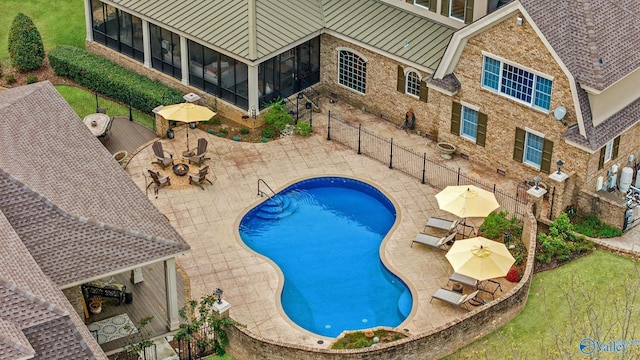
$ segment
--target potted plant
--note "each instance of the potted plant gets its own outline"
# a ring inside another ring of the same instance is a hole
[[[452,144],[445,142],[438,142],[437,145],[438,150],[441,152],[441,156],[443,159],[447,159],[447,160],[452,158],[451,155],[452,154],[456,151],[456,147]]]
[[[98,296],[93,296],[95,297],[92,297],[90,302],[89,305],[89,309],[91,313],[95,314],[99,314],[101,311],[101,307],[103,303],[103,299],[102,298]]]

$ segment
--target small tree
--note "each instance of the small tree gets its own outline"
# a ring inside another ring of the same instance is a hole
[[[292,116],[288,112],[285,104],[281,98],[277,98],[269,104],[269,109],[266,113],[264,117],[265,121],[275,132],[279,133],[286,128],[285,127],[293,122]]]
[[[26,72],[38,68],[42,65],[45,55],[44,48],[41,36],[33,21],[27,16],[22,13],[18,13],[14,19],[9,33],[8,44],[8,50],[11,60],[12,65],[20,72]]]

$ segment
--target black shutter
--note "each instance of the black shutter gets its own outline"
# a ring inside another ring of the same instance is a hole
[[[449,15],[449,4],[450,0],[442,0],[441,5],[441,15],[448,17]]]
[[[425,81],[420,81],[419,97],[420,101],[422,101],[426,103],[428,100],[428,89],[427,85]]]
[[[464,23],[467,24],[472,23],[473,21],[474,1],[475,0],[466,0],[466,5],[464,19]]]
[[[619,149],[620,137],[621,136],[619,136],[614,139],[613,144],[612,155],[612,159],[613,159],[617,158]]]
[[[437,8],[437,0],[429,0],[429,10],[433,12],[436,12]]]
[[[600,170],[603,168],[604,164],[604,160],[606,152],[606,144],[605,146],[601,148],[599,158],[598,170]]]
[[[516,128],[515,140],[514,145],[513,159],[516,161],[521,162],[523,161],[524,151],[524,146],[526,133],[524,129],[518,128]]]
[[[457,136],[461,135],[460,134],[461,118],[461,104],[453,101],[452,105],[451,126],[451,130],[450,128],[451,133],[456,135]]]
[[[405,80],[406,80],[403,67],[399,65],[398,64],[397,81],[397,91],[403,93],[405,93]]]
[[[487,114],[482,113],[478,113],[477,131],[476,138],[476,144],[480,146],[485,146],[486,137],[487,125]]]
[[[542,154],[541,165],[540,167],[542,172],[549,174],[551,169],[551,161],[553,149],[553,142],[547,139],[544,139],[543,149]]]

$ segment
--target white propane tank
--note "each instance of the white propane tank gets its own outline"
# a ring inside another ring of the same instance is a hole
[[[633,174],[633,169],[629,167],[624,167],[623,169],[622,167],[620,178],[619,189],[622,193],[626,193],[629,189],[630,186],[632,182]]]
[[[603,184],[604,180],[602,176],[601,176],[597,178],[596,187],[596,191],[599,191],[603,189]]]

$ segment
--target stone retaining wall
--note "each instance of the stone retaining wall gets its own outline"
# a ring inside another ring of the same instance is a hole
[[[243,328],[231,327],[227,330],[229,341],[227,352],[239,360],[286,359],[309,360],[381,359],[401,359],[408,360],[430,358],[440,358],[450,354],[497,329],[510,321],[525,307],[533,273],[537,231],[537,223],[530,205],[527,211],[523,229],[523,241],[527,247],[528,253],[526,268],[521,281],[509,292],[485,305],[477,308],[462,316],[458,320],[444,325],[429,332],[418,334],[387,344],[382,344],[375,348],[343,350],[318,349],[305,346],[294,345],[271,340],[258,336]]]

